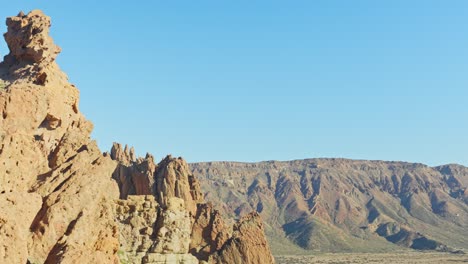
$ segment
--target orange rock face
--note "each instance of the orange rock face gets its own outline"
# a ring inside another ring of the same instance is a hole
[[[230,238],[229,229],[218,212],[204,202],[197,179],[190,173],[187,163],[182,159],[169,156],[156,165],[151,155],[141,158],[136,158],[133,150],[115,144],[110,154],[102,153],[90,136],[93,126],[78,110],[79,92],[68,80],[55,61],[60,49],[49,36],[50,18],[37,10],[26,15],[22,14],[7,19],[8,31],[5,36],[10,52],[0,64],[0,182],[0,263],[118,263],[123,260],[132,263],[197,263],[201,260],[219,261],[226,252],[240,257],[243,263],[271,263],[273,258],[262,259],[254,256],[256,251],[259,256],[271,255],[260,225],[253,228],[256,239],[245,234],[242,228],[244,221],[234,227],[234,237]],[[241,243],[239,247],[231,246],[233,239]]]
[[[254,212],[243,217],[233,226],[233,234],[220,250],[211,255],[209,262],[222,264],[223,263],[273,263],[274,260],[269,250],[268,244],[264,235],[263,223],[258,213]]]
[[[203,204],[198,204],[197,212],[195,216],[192,231],[192,238],[190,246],[191,247],[190,252],[203,260],[208,260],[209,256],[215,252],[220,250],[230,236],[226,225],[219,211],[215,210],[210,202]]]
[[[231,228],[227,225],[219,212],[209,203],[205,203],[200,188],[198,180],[190,173],[187,163],[182,159],[168,156],[159,163],[141,167],[141,163],[148,160],[148,154],[146,159],[137,159],[133,162],[127,146],[123,151],[120,145],[114,144],[110,156],[120,162],[120,166],[125,166],[125,170],[118,170],[114,176],[122,190],[126,193],[129,189],[133,195],[139,195],[137,185],[147,182],[151,185],[152,194],[158,202],[158,212],[154,224],[153,236],[149,237],[145,252],[146,259],[159,258],[160,253],[178,256],[179,260],[185,263],[192,263],[189,256],[195,256],[198,260],[210,263],[273,263],[274,261],[264,234],[263,224],[256,213],[246,216]],[[135,181],[134,174],[137,169],[141,175],[150,175],[154,183],[144,180]],[[128,259],[133,259],[137,252],[127,252]],[[150,186],[140,189],[149,189]]]
[[[1,216],[6,227],[16,225],[18,237],[2,236],[0,240],[5,244],[6,251],[0,258],[13,261],[7,263],[17,263],[17,254],[33,263],[45,263],[69,262],[84,260],[108,263],[117,262],[116,254],[119,245],[112,208],[114,199],[119,195],[117,184],[109,177],[109,172],[115,168],[115,162],[103,156],[94,141],[89,137],[93,125],[80,114],[77,107],[79,98],[79,91],[68,82],[65,74],[61,72],[55,62],[55,58],[60,50],[48,35],[50,19],[39,11],[34,11],[26,15],[21,15],[7,19],[8,31],[4,36],[11,51],[0,65],[0,77],[7,85],[0,93],[0,107],[2,114],[0,121],[0,191],[16,202],[12,204],[2,203],[0,210],[11,212],[16,218]],[[27,241],[21,245],[21,251],[13,241]],[[31,195],[30,204],[22,200]],[[15,225],[19,219],[25,224]]]

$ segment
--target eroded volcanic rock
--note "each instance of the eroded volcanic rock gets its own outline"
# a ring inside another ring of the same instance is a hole
[[[116,160],[119,164],[113,176],[120,187],[121,193],[125,193],[128,198],[144,194],[137,190],[151,190],[151,196],[156,199],[158,206],[157,215],[153,223],[149,225],[152,229],[143,240],[141,247],[122,253],[127,258],[133,260],[144,255],[143,261],[171,261],[179,258],[187,263],[191,263],[190,256],[194,256],[199,260],[211,263],[273,263],[274,261],[264,234],[263,226],[260,218],[256,214],[243,217],[231,228],[225,222],[218,210],[214,209],[211,203],[205,203],[198,181],[190,172],[188,164],[181,158],[166,157],[158,164],[153,164],[153,158],[148,154],[145,159],[140,158],[132,159],[130,149],[119,144],[114,144],[111,150],[111,157]],[[143,182],[148,185],[144,188],[135,188]],[[153,181],[146,181],[148,174]],[[165,257],[160,254],[170,254]]]
[[[120,263],[198,263],[203,260],[210,263],[235,259],[241,263],[272,263],[273,259],[263,233],[262,225],[258,217],[252,216],[242,219],[232,228],[226,224],[218,211],[204,201],[197,179],[192,175],[186,162],[180,158],[167,157],[157,164],[149,153],[144,159],[136,157],[133,150],[115,144],[110,153],[102,153],[90,136],[93,126],[78,110],[79,92],[68,80],[55,61],[60,49],[49,36],[50,18],[36,10],[26,15],[22,13],[7,19],[8,30],[5,36],[10,52],[0,64],[0,114],[0,236],[0,263]]]
[[[233,234],[220,250],[211,256],[210,257],[210,261],[221,264],[224,263],[270,263],[274,262],[272,255],[263,249],[268,246],[266,239],[263,235],[264,233],[263,223],[260,216],[255,211],[241,218],[239,222],[234,225],[233,230]]]
[[[116,165],[110,158],[103,157],[95,142],[90,139],[92,124],[84,118],[78,110],[79,91],[67,81],[66,75],[60,71],[54,60],[60,48],[54,45],[48,34],[50,19],[39,11],[35,11],[7,19],[8,32],[4,35],[11,52],[0,65],[0,77],[8,86],[0,91],[0,107],[2,114],[0,121],[0,201],[18,200],[10,205],[2,203],[1,212],[7,210],[17,215],[13,218],[1,216],[2,220],[0,247],[4,250],[0,255],[5,263],[24,263],[28,260],[33,263],[56,263],[61,260],[113,263],[117,261],[116,253],[119,245],[116,224],[113,220],[113,200],[120,194],[116,184],[109,176],[109,171],[113,171]],[[17,237],[4,234],[9,228],[16,229],[26,243],[21,249],[16,248]],[[18,221],[24,222],[24,225],[17,225]]]

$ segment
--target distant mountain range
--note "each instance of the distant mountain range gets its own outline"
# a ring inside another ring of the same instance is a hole
[[[274,254],[285,254],[307,250],[327,252],[377,252],[399,250],[406,248],[452,252],[464,252],[468,247],[468,168],[454,164],[435,167],[414,163],[336,159],[308,159],[283,162],[271,161],[256,163],[218,162],[195,163],[190,165],[195,176],[200,179],[203,190],[206,194],[206,200],[211,201],[227,216],[239,217],[253,210],[258,211],[266,223],[267,234]]]

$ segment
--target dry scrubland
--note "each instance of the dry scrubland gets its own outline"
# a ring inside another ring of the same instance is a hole
[[[308,263],[333,264],[362,264],[367,263],[390,264],[415,264],[438,263],[456,264],[457,263],[468,263],[468,255],[463,255],[440,253],[422,253],[417,252],[413,253],[390,253],[358,254],[350,253],[324,254],[309,256],[277,256],[275,257],[278,264],[304,264]]]

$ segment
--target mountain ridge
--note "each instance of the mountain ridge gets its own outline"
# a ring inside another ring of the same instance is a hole
[[[464,167],[468,169],[468,165],[464,165],[459,163],[450,163],[435,165],[430,165],[426,163],[422,162],[416,162],[401,160],[395,160],[373,159],[350,158],[338,157],[318,157],[314,158],[307,158],[287,159],[283,160],[279,159],[275,159],[255,161],[248,161],[226,160],[219,160],[201,161],[189,162],[189,164],[195,164],[218,163],[230,163],[251,164],[270,163],[279,162],[283,163],[304,161],[323,160],[333,160],[354,161],[372,162],[395,163],[402,163],[423,165],[429,167],[434,168],[438,167],[451,165]]]
[[[318,158],[312,159],[285,161],[268,161],[256,163],[222,162],[190,163],[193,173],[199,178],[207,200],[215,202],[226,211],[234,211],[233,217],[238,217],[244,212],[252,209],[260,212],[268,227],[269,242],[276,245],[275,241],[289,241],[303,249],[330,252],[350,251],[355,252],[392,249],[396,250],[408,248],[457,252],[468,249],[468,241],[462,234],[467,235],[465,219],[468,219],[468,168],[458,164],[446,164],[432,167],[426,164],[395,161],[376,161],[335,158]]]

